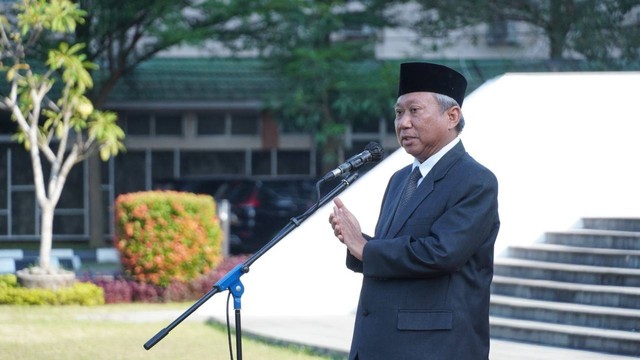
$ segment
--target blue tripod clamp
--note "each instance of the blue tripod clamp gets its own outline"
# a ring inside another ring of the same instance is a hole
[[[240,280],[240,277],[244,274],[248,272],[248,267],[243,264],[239,264],[230,271],[213,286],[221,292],[226,290],[230,291],[234,299],[234,309],[238,310],[241,309],[241,298],[244,292],[244,286]]]

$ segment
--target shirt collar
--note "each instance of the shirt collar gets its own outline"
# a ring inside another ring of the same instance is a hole
[[[412,170],[419,166],[423,179],[440,159],[449,151],[456,145],[461,141],[459,136],[446,145],[436,153],[431,156],[426,160],[422,164],[415,158],[412,166]]]

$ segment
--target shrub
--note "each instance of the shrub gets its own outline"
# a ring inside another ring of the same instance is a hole
[[[29,305],[69,305],[73,304],[90,306],[104,304],[104,293],[102,288],[94,284],[89,283],[77,282],[71,287],[55,290],[35,288],[25,288],[18,285],[15,275],[0,275],[0,304]]]
[[[104,289],[104,295],[105,303],[153,302],[170,302],[191,301],[199,299],[212,289],[213,285],[223,276],[237,265],[246,261],[247,256],[243,255],[225,259],[220,263],[216,269],[189,282],[183,282],[175,280],[165,287],[148,284],[141,284],[137,282],[120,278],[100,277],[92,279],[84,279],[90,281]]]
[[[200,195],[170,191],[151,191],[120,195],[116,200],[116,229],[115,246],[119,251],[125,273],[137,282],[151,284],[166,287],[173,281],[187,282],[215,268],[222,259],[221,250],[222,233],[217,216],[213,198],[207,195]],[[147,299],[155,297],[153,287],[135,289],[131,296]]]

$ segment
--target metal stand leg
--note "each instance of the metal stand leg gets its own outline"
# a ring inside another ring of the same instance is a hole
[[[235,320],[236,347],[238,360],[242,360],[242,342],[241,319],[241,298],[244,291],[244,287],[242,283],[239,278],[228,288],[234,298]]]
[[[238,360],[242,360],[242,341],[241,320],[241,310],[236,308],[235,313],[236,340],[237,358]]]

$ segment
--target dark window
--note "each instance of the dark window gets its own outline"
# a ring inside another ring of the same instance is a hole
[[[8,187],[7,178],[7,163],[8,149],[4,146],[0,146],[0,209],[7,209],[7,185]]]
[[[145,114],[128,114],[126,117],[126,135],[151,135],[151,127],[150,116]]]
[[[61,194],[60,200],[57,207],[60,208],[84,208],[84,184],[83,163],[80,163],[72,168],[68,176]]]
[[[258,134],[258,118],[257,114],[239,113],[234,113],[231,117],[231,135],[254,135]]]
[[[172,115],[155,115],[155,135],[183,136],[182,125],[182,116],[179,114]]]
[[[8,216],[6,215],[0,215],[0,235],[8,235],[8,226],[7,224],[8,220]]]
[[[120,194],[145,190],[145,152],[135,151],[129,151],[114,158],[116,162],[115,181],[115,188],[116,194]]]
[[[8,111],[0,110],[0,135],[13,135],[17,131],[18,127],[17,123],[11,119],[11,113]]]
[[[284,175],[287,174],[309,174],[310,170],[310,155],[308,151],[283,151],[278,153],[278,174]]]
[[[84,216],[80,215],[63,215],[57,214],[54,218],[53,229],[54,234],[59,235],[80,235],[84,234]]]
[[[151,166],[152,174],[152,179],[164,179],[173,177],[174,171],[173,172],[174,164],[174,153],[169,151],[153,151],[152,154]]]
[[[96,159],[96,161],[99,161],[101,182],[102,185],[107,185],[109,184],[110,166],[109,166],[111,161],[115,161],[112,158],[108,161],[103,161]],[[121,153],[117,156],[122,156],[126,155],[126,151],[125,153]]]
[[[103,234],[110,234],[113,228],[111,222],[111,216],[113,213],[113,203],[114,199],[110,199],[109,191],[104,190],[106,191],[102,191],[102,199],[105,211],[102,211],[103,217]],[[111,245],[110,241],[108,244]]]
[[[254,151],[252,154],[252,175],[271,175],[271,151]]]
[[[197,135],[223,135],[225,132],[225,114],[220,112],[216,113],[204,113],[198,114],[197,125]]]
[[[34,192],[20,192],[12,192],[12,233],[15,235],[32,235],[36,234],[35,222],[34,220],[36,205]]]
[[[14,185],[31,185],[34,183],[32,166],[31,159],[29,153],[21,146],[13,147],[11,154],[12,172],[12,176],[11,183]]]
[[[181,170],[180,172],[182,176],[204,175],[233,175],[244,174],[245,164],[245,157],[244,152],[239,151],[217,152],[195,151],[182,151],[180,155],[181,157]]]

